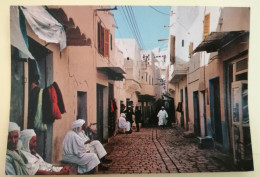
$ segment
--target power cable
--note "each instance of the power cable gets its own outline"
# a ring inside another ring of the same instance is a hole
[[[140,47],[143,48],[140,37],[139,38],[138,32],[133,19],[130,12],[129,7],[125,6],[129,20],[131,23],[133,29],[138,41]]]
[[[132,18],[133,18],[136,26],[139,37],[144,48],[145,48],[145,46],[142,38],[140,32],[138,25],[136,21],[136,20],[133,10],[131,6],[129,6],[131,14],[132,14]]]
[[[164,14],[162,15],[172,16],[172,15],[162,12],[158,10],[152,6],[148,6],[153,9],[159,13]]]

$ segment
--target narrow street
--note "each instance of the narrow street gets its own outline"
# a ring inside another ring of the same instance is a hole
[[[178,127],[173,128],[162,129],[156,128],[142,128],[140,132],[134,132],[131,134],[120,134],[113,137],[109,143],[104,146],[108,152],[108,158],[112,159],[113,161],[108,171],[99,171],[99,174],[107,173],[105,174],[116,173],[124,174],[141,173],[163,173],[206,172],[231,171],[236,169],[232,169],[232,157],[226,155],[213,148],[209,149],[199,149],[195,138],[183,138],[184,133],[182,129]]]

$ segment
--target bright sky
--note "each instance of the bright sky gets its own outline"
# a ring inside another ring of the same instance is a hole
[[[158,42],[158,40],[163,39],[169,39],[169,28],[164,28],[164,25],[169,25],[170,11],[171,7],[167,6],[151,6],[153,7],[147,6],[117,6],[117,10],[111,11],[113,12],[118,29],[115,30],[115,38],[134,38],[134,36],[129,25],[130,24],[135,27],[136,35],[139,39],[141,38],[143,42],[141,46],[145,47],[142,49],[153,49],[157,47],[166,48],[168,43],[167,41],[162,42]],[[139,33],[137,32],[137,27],[139,29]],[[136,23],[134,21],[134,16]],[[138,27],[134,25],[137,24]]]

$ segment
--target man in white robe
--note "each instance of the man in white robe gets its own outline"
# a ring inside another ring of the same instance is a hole
[[[21,149],[23,153],[26,157],[28,161],[28,163],[26,166],[26,168],[29,173],[29,174],[36,175],[60,175],[65,174],[63,175],[70,174],[70,172],[69,168],[65,166],[63,167],[56,167],[44,161],[40,155],[36,152],[37,143],[36,142],[36,135],[33,129],[26,129],[22,131],[21,130],[21,134],[20,139],[22,143],[23,144]]]
[[[74,163],[78,165],[78,173],[80,174],[89,173],[93,172],[93,169],[100,164],[100,162],[96,154],[94,153],[88,153],[84,145],[84,141],[79,135],[80,131],[82,130],[82,126],[85,122],[84,120],[81,119],[75,120],[72,125],[72,130],[71,130],[66,134],[62,144],[63,148],[62,153],[62,160],[69,163]]]
[[[158,121],[158,125],[161,126],[165,126],[167,123],[168,114],[167,113],[163,106],[162,106],[160,111],[158,112],[157,116],[159,120]]]
[[[97,140],[93,140],[91,139],[87,136],[85,131],[87,130],[87,125],[84,123],[82,127],[82,131],[79,134],[79,135],[84,141],[85,146],[87,151],[91,151],[89,152],[94,153],[98,155],[98,157],[102,163],[111,163],[112,161],[108,159],[107,159],[104,157],[108,154],[107,153],[105,149],[101,143]]]
[[[8,134],[8,139],[7,146],[6,159],[5,174],[8,175],[30,175],[26,169],[26,164],[28,163],[27,159],[24,155],[19,149],[19,144],[20,128],[16,123],[12,122],[9,123]]]
[[[129,121],[126,121],[126,115],[123,113],[121,113],[121,115],[119,119],[119,126],[118,124],[120,130],[121,129],[126,129],[126,132],[131,132],[131,126]]]

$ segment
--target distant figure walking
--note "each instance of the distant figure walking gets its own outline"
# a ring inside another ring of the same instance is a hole
[[[142,115],[140,110],[138,106],[136,106],[135,113],[135,121],[137,129],[137,133],[138,132],[140,131],[139,124],[140,122],[141,124],[141,115]]]
[[[167,113],[165,109],[164,110],[164,106],[162,106],[160,111],[158,112],[157,116],[159,120],[158,121],[158,126],[163,126],[164,127],[167,123],[168,114]]]

